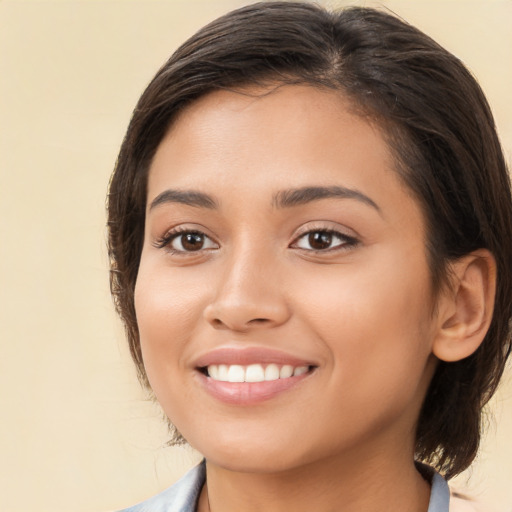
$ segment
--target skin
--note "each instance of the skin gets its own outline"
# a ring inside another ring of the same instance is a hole
[[[152,388],[172,423],[207,460],[207,482],[200,499],[199,510],[230,511],[427,511],[430,489],[413,465],[414,429],[437,360],[432,353],[442,325],[433,297],[425,247],[425,226],[420,207],[394,171],[392,155],[378,128],[351,112],[347,100],[338,93],[302,86],[283,86],[266,91],[215,92],[196,101],[182,113],[159,146],[149,172],[145,238],[135,293],[135,304],[145,367]],[[267,400],[248,406],[221,402],[205,390],[194,362],[218,347],[269,347],[314,363],[314,370],[295,386]],[[305,187],[342,187],[358,194],[317,199],[290,206],[277,205],[280,191]],[[213,204],[186,204],[167,190],[207,193]],[[177,229],[204,232],[199,249],[185,251]],[[328,248],[314,251],[306,233],[336,231]]]

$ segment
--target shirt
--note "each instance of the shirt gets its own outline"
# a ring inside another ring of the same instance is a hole
[[[181,479],[173,485],[159,494],[139,504],[119,512],[196,512],[196,508],[199,496],[206,479],[206,469],[204,461],[191,470]],[[449,512],[450,492],[447,484],[443,477],[430,468],[427,470],[431,475],[431,490],[429,506],[427,512]]]

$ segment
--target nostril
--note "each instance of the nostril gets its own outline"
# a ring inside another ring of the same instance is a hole
[[[266,325],[272,322],[267,318],[254,318],[246,322],[241,322],[239,323],[235,321],[228,322],[224,321],[219,318],[213,318],[209,321],[213,327],[217,329],[229,329],[236,330],[241,332],[246,331],[252,327],[256,327],[260,325]]]

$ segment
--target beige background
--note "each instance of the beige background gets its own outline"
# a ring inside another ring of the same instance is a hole
[[[160,413],[141,393],[125,348],[122,331],[111,306],[108,287],[105,235],[104,199],[107,182],[132,109],[143,88],[172,50],[195,30],[218,15],[247,1],[28,1],[0,0],[0,415],[0,510],[4,512],[52,511],[99,512],[132,504],[169,485],[198,459],[190,449],[165,449],[166,429]],[[509,163],[512,151],[512,0],[383,1],[387,6],[427,32],[464,60],[479,79],[493,107]],[[497,416],[487,435],[479,461],[458,483],[500,512],[512,512],[512,383],[510,377],[492,406]]]

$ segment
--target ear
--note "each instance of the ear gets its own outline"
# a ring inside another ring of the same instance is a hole
[[[450,282],[445,291],[441,292],[438,305],[438,329],[433,344],[433,352],[441,361],[452,362],[462,360],[475,352],[482,342],[487,332],[492,318],[496,285],[496,264],[494,256],[487,249],[480,249],[469,254],[451,264],[451,277]]]

